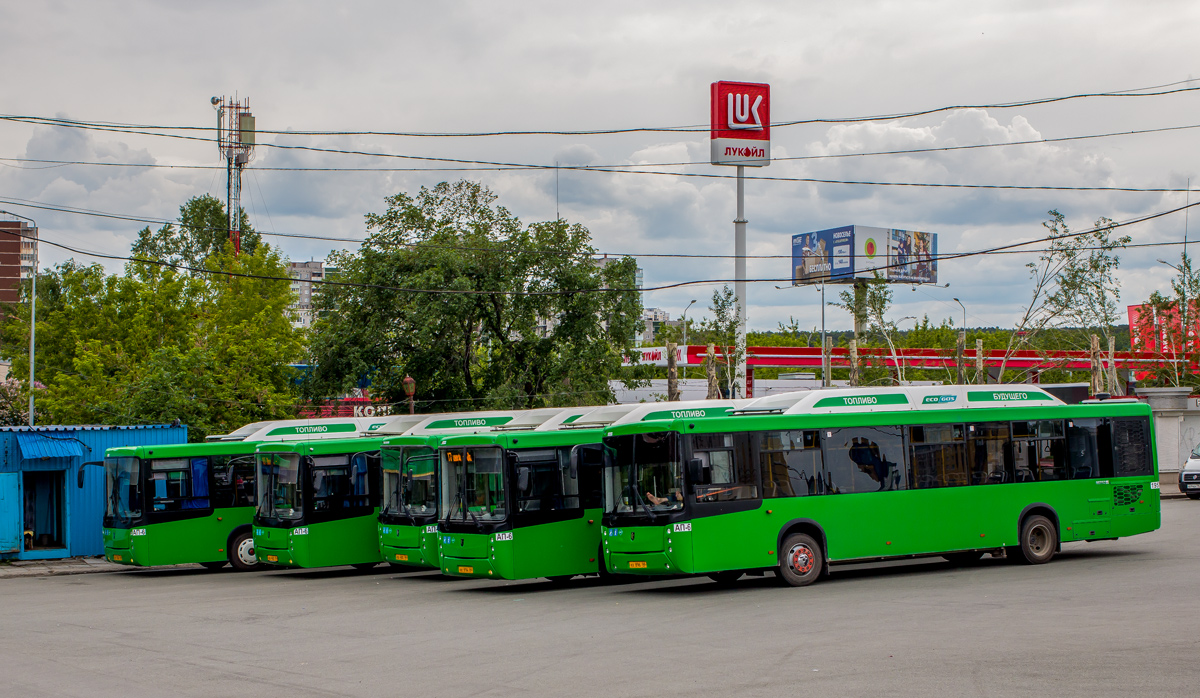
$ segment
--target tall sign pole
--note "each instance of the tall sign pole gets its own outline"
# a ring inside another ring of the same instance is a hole
[[[757,167],[767,166],[770,162],[770,89],[768,84],[720,81],[711,84],[710,152],[712,165],[737,166],[736,215],[734,222],[735,270],[735,293],[737,297],[737,345],[742,351],[736,370],[735,380],[740,396],[749,397],[745,354],[747,323],[746,298],[746,223],[744,204],[744,171],[746,166]]]
[[[221,155],[227,160],[227,210],[229,239],[233,246],[235,255],[240,254],[241,244],[240,215],[241,210],[240,203],[242,170],[250,161],[255,143],[255,120],[249,109],[249,98],[242,100],[213,96],[211,102],[218,112],[218,145]]]

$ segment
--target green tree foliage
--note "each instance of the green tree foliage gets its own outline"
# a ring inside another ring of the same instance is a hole
[[[371,287],[327,286],[316,299],[318,316],[311,333],[313,371],[305,391],[314,398],[344,393],[369,378],[374,394],[394,403],[403,400],[402,379],[408,373],[417,381],[417,397],[431,411],[605,403],[613,397],[607,381],[621,374],[621,354],[630,353],[641,316],[640,296],[633,291],[636,263],[628,257],[597,264],[586,228],[559,220],[525,225],[497,202],[494,194],[477,182],[459,181],[422,189],[414,196],[402,193],[387,198],[385,212],[366,216],[370,234],[358,252],[334,253],[330,264],[339,270],[339,280],[367,284]],[[423,293],[403,289],[450,292]]]
[[[191,199],[180,207],[180,216],[177,224],[168,223],[154,232],[148,226],[139,232],[139,238],[132,247],[132,256],[146,259],[161,260],[196,268],[202,268],[206,259],[224,249],[229,239],[229,229],[226,208],[220,200],[210,195],[206,194]],[[240,209],[241,252],[253,255],[261,243],[261,237],[252,227],[245,211]]]
[[[210,433],[226,433],[251,421],[292,417],[296,407],[294,371],[288,366],[302,358],[301,335],[292,327],[288,307],[293,298],[288,281],[246,278],[231,274],[288,277],[283,260],[269,245],[257,244],[252,254],[232,255],[227,245],[217,245],[199,264],[222,274],[183,274],[168,266],[140,261],[128,263],[121,275],[107,275],[100,265],[85,266],[70,260],[38,275],[37,380],[46,386],[37,392],[39,422],[113,424],[183,422],[189,426],[189,438],[201,440]],[[27,299],[7,309],[0,331],[0,354],[11,361],[14,377],[28,374],[29,303]],[[168,260],[142,247],[142,259]],[[174,249],[192,249],[190,241],[175,242]]]

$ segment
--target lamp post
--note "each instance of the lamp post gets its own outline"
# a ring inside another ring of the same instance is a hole
[[[683,343],[686,348],[687,345],[687,333],[686,314],[690,307],[696,303],[697,299],[692,299],[681,315],[681,320],[683,331]]]
[[[36,282],[38,262],[38,249],[35,237],[33,247],[33,258],[31,268],[31,289],[30,302],[31,308],[29,354],[29,402],[28,423],[31,428],[35,423],[34,407],[35,399],[34,385],[35,381],[35,364],[36,312]],[[37,230],[38,226],[34,219],[7,211],[0,210],[0,212],[18,218],[27,220],[33,224],[33,229]],[[18,234],[18,237],[25,237]]]
[[[962,309],[963,313],[963,323],[962,328],[965,332],[967,321],[967,316],[966,312],[965,307],[959,298],[956,297],[952,299],[959,304]]]
[[[415,386],[415,381],[411,376],[406,374],[406,375],[402,382],[404,392],[407,397],[409,412],[410,416],[415,413],[414,402]]]

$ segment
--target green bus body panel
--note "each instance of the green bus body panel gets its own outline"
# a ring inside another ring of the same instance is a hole
[[[1018,545],[1020,517],[1028,506],[1048,505],[1056,515],[1062,542],[1122,537],[1153,531],[1162,525],[1154,428],[1151,419],[1149,437],[1153,475],[979,485],[879,492],[815,495],[757,500],[757,508],[734,513],[692,517],[685,522],[602,529],[604,561],[609,572],[628,574],[699,574],[729,570],[775,568],[780,538],[788,526],[801,520],[814,522],[824,532],[827,560],[838,562],[992,549]],[[657,428],[687,434],[837,428],[864,426],[1150,416],[1148,405],[1134,403],[956,409],[878,411],[858,414],[748,415],[727,418],[675,420]],[[972,391],[971,400],[1044,400],[1042,395],[1015,390]],[[606,436],[646,432],[645,423],[605,428]]]
[[[380,553],[384,561],[396,564],[435,569],[440,568],[440,562],[438,541],[440,536],[436,529],[436,524],[425,526],[383,523],[378,523]]]
[[[106,559],[111,562],[141,566],[150,566],[223,561],[228,559],[228,541],[234,529],[251,523],[254,507],[237,507],[233,508],[215,509],[210,516],[169,522],[153,523],[131,528],[103,528]]]
[[[304,522],[294,526],[271,526],[253,523],[253,534],[257,559],[263,563],[281,567],[314,568],[383,562],[378,537],[378,521],[379,507],[374,507],[373,512],[349,518],[310,524]],[[288,442],[263,442],[258,444],[257,453],[298,453],[302,455],[322,455],[374,451],[381,448],[383,437]]]
[[[114,563],[141,566],[168,565],[223,561],[228,559],[228,540],[236,528],[250,524],[254,513],[254,506],[215,509],[206,516],[167,522],[149,523],[125,527],[107,527],[103,529],[105,559]],[[207,443],[128,446],[106,449],[105,458],[134,457],[141,459],[184,458],[204,456],[253,455],[257,442]]]
[[[256,554],[260,562],[281,567],[311,568],[382,562],[376,536],[378,507],[375,513],[339,520],[286,528],[267,527],[260,525],[254,525],[254,535]]]
[[[582,517],[561,521],[529,525],[520,525],[500,534],[442,533],[438,536],[442,573],[454,576],[516,580],[545,577],[595,574],[599,573],[600,557],[602,508],[584,509]],[[440,443],[444,447],[494,444],[509,449],[564,447],[600,443],[604,432],[600,429],[577,429],[573,430],[498,432],[444,437]],[[509,540],[494,540],[509,534],[513,537]],[[463,573],[460,568],[472,570]]]

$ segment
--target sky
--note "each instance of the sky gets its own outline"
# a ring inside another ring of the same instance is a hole
[[[733,277],[734,170],[708,164],[709,83],[720,79],[770,83],[774,122],[899,114],[951,106],[971,107],[884,121],[805,124],[772,128],[772,164],[747,176],[879,182],[1175,189],[1169,192],[995,190],[751,180],[746,182],[748,245],[750,279],[790,278],[791,235],[849,224],[936,232],[943,255],[1042,237],[1050,209],[1061,211],[1072,230],[1086,230],[1101,216],[1121,222],[1185,205],[1189,178],[1199,188],[1200,129],[931,153],[811,159],[834,154],[1013,142],[1199,125],[1200,91],[1134,98],[1095,97],[1013,108],[986,105],[1167,85],[1200,88],[1194,42],[1200,3],[1089,2],[634,3],[344,2],[43,2],[0,5],[1,114],[168,126],[212,127],[214,95],[248,98],[260,130],[462,132],[699,126],[701,132],[445,137],[258,134],[259,142],[386,154],[562,166],[611,165],[711,177],[557,170],[419,171],[431,161],[258,147],[243,179],[243,205],[257,231],[363,239],[365,214],[385,210],[384,197],[463,177],[483,182],[526,224],[561,217],[589,228],[597,251],[613,254],[689,254],[713,257],[640,257],[646,287]],[[0,208],[36,218],[42,239],[109,255],[127,255],[141,223],[35,209],[22,202],[158,219],[172,219],[187,198],[208,193],[224,198],[224,168],[211,142],[0,121]],[[1029,254],[968,257],[939,264],[940,287],[895,285],[892,318],[904,329],[923,316],[973,326],[1013,326],[1030,297]],[[771,331],[794,317],[804,329],[821,325],[820,292],[770,280],[748,286],[749,328]],[[1121,253],[1122,306],[1168,289],[1172,270],[1155,260],[1177,263],[1183,247],[1172,244]],[[694,299],[689,317],[704,316],[714,284],[646,291],[643,304],[677,315]],[[1182,212],[1122,228],[1136,243],[1181,243],[1190,223]],[[291,260],[319,259],[356,244],[266,235]],[[73,258],[118,272],[123,264],[41,245],[43,268]],[[843,309],[828,308],[826,326],[843,330],[853,324]],[[264,168],[296,167],[408,169],[404,171],[281,171]],[[145,166],[55,165],[30,160],[59,160]]]

